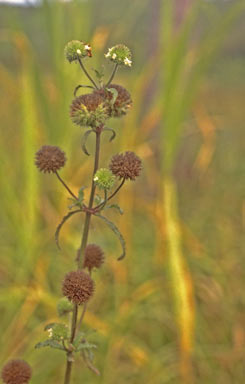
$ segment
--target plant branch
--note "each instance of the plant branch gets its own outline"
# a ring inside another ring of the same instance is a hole
[[[71,190],[63,180],[60,175],[59,175],[57,171],[55,171],[55,173],[57,177],[62,184],[73,198],[78,201],[78,198],[77,197]]]
[[[69,384],[70,382],[71,374],[73,359],[73,355],[72,351],[68,351],[67,354],[67,362],[65,375],[64,384]],[[73,312],[72,317],[71,335],[70,340],[70,344],[72,344],[74,340],[76,332],[77,317],[78,309],[78,308],[77,304],[74,304]]]
[[[116,73],[118,68],[118,64],[116,63],[110,78],[107,83],[106,86],[107,88],[109,86],[113,79]]]
[[[86,69],[83,63],[82,64],[82,60],[78,57],[78,60],[81,67],[85,74],[95,87],[97,90],[98,88],[98,87],[93,79],[89,74]]]
[[[119,191],[124,184],[125,182],[125,177],[120,184],[112,194],[108,197],[106,202],[107,202],[115,196]],[[101,203],[94,208],[96,210],[103,208],[104,204],[104,202]]]

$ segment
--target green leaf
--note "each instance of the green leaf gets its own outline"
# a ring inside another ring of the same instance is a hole
[[[61,249],[59,243],[59,237],[60,231],[66,221],[73,215],[77,213],[82,212],[82,211],[83,210],[79,209],[74,211],[68,213],[68,214],[64,216],[60,224],[57,226],[55,234],[55,240],[58,248]]]
[[[45,347],[49,347],[54,349],[65,350],[64,347],[57,342],[51,339],[47,339],[49,340],[45,340],[44,342],[40,342],[35,345],[35,349],[39,349]]]
[[[109,205],[105,207],[106,209],[109,208],[113,208],[117,210],[122,216],[124,212],[118,204],[111,204],[113,205]]]
[[[97,194],[96,195],[94,201],[96,202],[94,203],[98,205],[101,204],[103,202],[103,198]]]
[[[99,81],[103,79],[101,78],[103,78],[105,74],[104,73],[104,66],[102,66],[101,70],[93,69],[97,78]]]
[[[82,142],[81,144],[83,152],[88,156],[90,156],[89,152],[87,151],[86,144],[88,138],[91,133],[94,132],[92,129],[91,130],[87,130],[84,134],[82,138]]]
[[[78,352],[82,350],[84,350],[87,349],[85,350],[97,349],[97,345],[86,342],[82,343],[76,348],[77,353]]]
[[[106,88],[106,90],[112,94],[112,100],[111,98],[110,102],[113,106],[116,100],[118,95],[118,91],[114,88]]]
[[[103,220],[111,229],[118,238],[121,244],[122,250],[123,251],[121,255],[118,258],[118,260],[122,260],[125,257],[126,253],[126,243],[122,235],[116,225],[105,217],[99,214],[95,214],[95,216],[96,216]]]
[[[109,140],[111,142],[115,139],[116,135],[116,132],[111,128],[105,127],[107,128],[103,128],[103,131],[108,131],[112,132],[112,134]]]
[[[79,190],[78,195],[79,202],[82,203],[84,199],[84,189],[88,188],[86,186],[82,186]]]

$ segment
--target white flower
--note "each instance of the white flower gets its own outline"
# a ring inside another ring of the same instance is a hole
[[[82,53],[80,49],[76,49],[78,50],[76,51],[78,55],[82,55],[80,54]]]
[[[107,58],[110,57],[110,53],[109,51],[106,55],[105,53],[105,57]]]
[[[86,51],[87,50],[91,50],[91,48],[87,43],[85,46]]]
[[[48,329],[49,337],[51,338],[53,335],[53,329],[51,328]]]
[[[133,62],[126,57],[124,60],[124,64],[131,67],[132,63]]]
[[[117,54],[115,52],[112,56],[112,60],[113,58],[115,60],[117,56]]]
[[[98,176],[96,176],[95,178],[94,176],[94,181],[97,181],[98,180]]]

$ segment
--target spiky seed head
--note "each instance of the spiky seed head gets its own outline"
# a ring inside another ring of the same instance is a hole
[[[115,84],[111,84],[106,88],[104,88],[97,91],[96,92],[100,94],[104,99],[108,107],[108,115],[111,117],[120,117],[126,114],[132,106],[132,101],[130,93],[123,87],[121,85]],[[115,98],[114,96],[115,93]]]
[[[117,154],[112,157],[109,167],[113,174],[121,179],[123,178],[126,179],[135,180],[136,177],[138,177],[142,169],[142,163],[140,158],[133,152],[128,151],[126,152],[121,154]]]
[[[94,244],[89,244],[85,249],[84,268],[88,268],[89,272],[90,271],[94,268],[95,268],[99,269],[103,263],[104,261],[104,253],[103,251],[98,245]]]
[[[57,310],[58,314],[60,317],[65,315],[72,311],[73,310],[73,306],[71,302],[65,297],[64,297],[60,299],[57,304]]]
[[[111,171],[109,169],[105,168],[102,168],[98,170],[95,175],[94,178],[95,183],[98,185],[99,189],[104,190],[110,190],[113,186],[115,182],[115,177]]]
[[[2,379],[5,384],[24,384],[28,383],[32,375],[32,371],[31,368],[28,363],[23,360],[15,359],[17,360],[12,360],[6,363],[3,368],[2,371]]]
[[[96,92],[92,92],[94,93],[81,95],[75,98],[72,102],[70,109],[70,117],[74,123],[80,126],[88,126],[95,127],[105,123],[106,119],[108,118],[108,114],[107,109],[102,96]]]
[[[64,51],[66,59],[70,62],[78,60],[78,58],[82,59],[83,58],[92,56],[91,49],[90,45],[82,42],[78,40],[73,40],[69,42],[66,44]]]
[[[119,44],[115,46],[108,49],[108,51],[105,55],[105,57],[109,59],[113,62],[119,65],[122,65],[131,67],[132,63],[132,55],[130,49],[126,46],[122,44]]]
[[[62,287],[63,294],[72,302],[79,305],[85,303],[90,299],[93,294],[94,290],[94,283],[90,276],[83,271],[79,270],[70,272],[65,276]]]
[[[46,172],[50,173],[50,172],[54,173],[60,169],[65,165],[66,159],[65,153],[58,147],[49,145],[45,145],[41,147],[41,148],[37,153],[36,151],[35,159],[35,163],[38,169],[42,172],[46,173]]]

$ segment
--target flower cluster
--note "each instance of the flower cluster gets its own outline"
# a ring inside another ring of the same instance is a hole
[[[132,101],[130,93],[123,87],[121,85],[115,84],[111,84],[107,87],[99,90],[96,93],[102,96],[104,100],[107,107],[108,118],[109,117],[121,117],[126,114],[131,107],[132,105]]]
[[[32,372],[31,368],[28,363],[23,360],[10,360],[12,361],[7,362],[3,368],[2,371],[2,379],[5,384],[26,384],[29,382],[32,375]]]
[[[41,147],[41,149],[36,153],[35,157],[36,157],[35,163],[38,169],[42,172],[54,173],[56,172],[65,165],[66,159],[65,153],[58,147],[56,146],[45,145]]]
[[[95,127],[105,123],[105,122],[108,117],[107,109],[102,96],[96,92],[90,94],[86,94],[76,97],[72,102],[70,109],[70,116],[73,122],[74,123],[80,126],[88,126]]]
[[[112,61],[119,65],[123,65],[131,67],[132,63],[132,56],[131,52],[128,47],[122,44],[118,44],[118,45],[108,49],[108,51],[105,55],[105,57],[110,59]]]
[[[66,59],[70,62],[78,60],[78,58],[91,57],[92,55],[91,50],[91,46],[88,44],[86,44],[78,40],[73,40],[67,43],[64,51]]]
[[[85,249],[85,254],[83,267],[88,269],[90,271],[94,268],[95,268],[99,269],[103,263],[104,261],[104,253],[103,251],[98,245],[94,244],[89,244]]]
[[[112,157],[109,167],[113,174],[119,178],[120,179],[126,179],[135,180],[139,175],[142,169],[142,163],[139,157],[133,152],[128,151],[123,154],[117,154]]]
[[[72,271],[67,274],[63,282],[62,290],[64,295],[72,302],[79,305],[86,303],[90,299],[94,292],[94,283],[90,276],[86,273],[81,270]]]
[[[105,168],[102,168],[98,170],[95,175],[94,178],[95,183],[98,185],[99,189],[104,190],[110,190],[113,186],[115,182],[115,177],[109,169]]]

